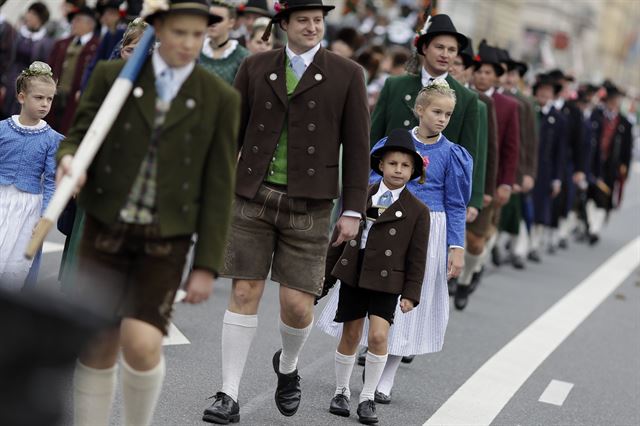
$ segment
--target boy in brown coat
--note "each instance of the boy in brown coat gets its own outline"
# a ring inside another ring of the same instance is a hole
[[[330,405],[330,413],[342,416],[349,416],[349,380],[352,371],[366,316],[369,316],[368,349],[365,368],[367,372],[357,411],[360,423],[373,424],[378,422],[375,408],[374,393],[387,359],[387,339],[399,296],[402,313],[410,312],[419,302],[425,267],[430,223],[429,208],[406,189],[406,182],[424,176],[423,158],[415,150],[410,132],[400,129],[392,131],[384,146],[371,154],[371,168],[384,177],[380,183],[370,186],[367,218],[355,239],[335,247],[331,245],[328,249],[324,295],[337,280],[341,280],[340,295],[335,321],[343,324],[342,336],[335,355],[336,391]]]

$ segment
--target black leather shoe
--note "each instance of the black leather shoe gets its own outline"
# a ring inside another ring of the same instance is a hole
[[[493,247],[493,248],[491,252],[491,259],[493,264],[497,267],[499,267],[502,263],[502,256],[500,250],[497,245]]]
[[[239,410],[239,404],[226,394],[222,392],[217,392],[215,396],[215,401],[209,408],[205,409],[203,416],[203,421],[218,424],[238,423],[240,419]]]
[[[344,417],[349,417],[350,413],[350,403],[349,398],[342,394],[338,394],[333,397],[331,401],[329,410],[332,414]]]
[[[568,242],[566,238],[561,238],[559,241],[558,246],[559,248],[564,250],[568,249]]]
[[[600,238],[599,237],[598,235],[594,234],[590,234],[588,237],[589,245],[593,246],[594,245],[598,243]]]
[[[357,414],[359,418],[359,422],[363,424],[378,424],[378,418],[376,413],[376,409],[375,402],[371,400],[367,400],[359,403],[357,410]]]
[[[297,369],[291,373],[287,374],[280,373],[279,369],[281,349],[274,354],[272,362],[274,370],[277,375],[278,379],[277,387],[275,393],[275,402],[277,407],[281,414],[288,417],[293,415],[297,412],[301,398],[300,378]]]
[[[376,403],[385,404],[390,404],[391,400],[391,393],[388,395],[385,394],[376,390],[374,394],[374,400]]]
[[[528,259],[529,260],[536,263],[540,263],[541,261],[540,255],[539,255],[538,251],[534,250],[532,250],[528,255],[527,257]]]
[[[411,356],[403,356],[401,360],[402,363],[406,363],[407,364],[411,363],[414,359],[415,356],[413,355],[409,355]]]
[[[475,272],[472,274],[472,278],[471,282],[468,287],[467,295],[469,295],[473,293],[479,285],[481,281],[484,271],[484,265],[480,270],[479,272]],[[457,286],[460,287],[460,285]]]
[[[459,285],[456,294],[454,298],[454,305],[457,310],[464,310],[468,302],[469,286]]]
[[[457,278],[452,278],[448,280],[448,292],[449,296],[454,296],[457,288]]]
[[[514,255],[512,258],[511,262],[513,267],[520,270],[525,269],[525,264],[522,258],[519,256]]]
[[[368,347],[364,347],[358,352],[357,361],[358,365],[363,366],[365,365],[366,361],[366,355],[368,351]]]

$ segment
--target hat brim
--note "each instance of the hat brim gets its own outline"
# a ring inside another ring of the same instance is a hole
[[[201,16],[207,18],[209,26],[220,22],[224,19],[221,16],[213,14],[207,11],[201,9],[195,8],[181,8],[179,9],[170,9],[166,11],[160,11],[149,15],[144,18],[146,22],[152,25],[156,19],[171,15],[184,15]]]
[[[501,64],[492,62],[482,61],[474,61],[473,64],[475,70],[479,69],[483,64],[491,65],[494,69],[498,77],[502,76],[503,75],[505,71]]]
[[[291,6],[285,9],[279,10],[281,11],[277,13],[272,17],[273,23],[278,22],[282,20],[292,13],[297,11],[308,10],[321,9],[325,13],[327,13],[335,8],[335,6],[325,5],[308,5],[306,6]]]
[[[552,88],[554,92],[555,95],[558,95],[562,90],[562,84],[553,81],[543,80],[545,81],[540,81],[535,83],[532,87],[532,91],[535,96],[536,93],[539,89],[540,88],[544,86],[548,86]]]
[[[411,181],[422,176],[423,160],[417,151],[413,151],[397,146],[386,147],[385,145],[370,153],[370,161],[371,169],[380,176],[384,176],[379,167],[379,163],[387,152],[402,152],[413,156],[414,161],[414,169],[410,179]]]
[[[424,56],[423,51],[423,45],[428,42],[431,38],[442,35],[449,35],[453,36],[457,39],[459,46],[459,52],[463,50],[467,47],[468,43],[468,38],[464,35],[460,33],[451,31],[434,31],[434,32],[421,35],[417,40],[416,45],[417,53]]]
[[[238,16],[242,16],[248,13],[252,13],[265,17],[270,18],[274,15],[272,13],[263,9],[255,7],[247,7],[240,9],[241,8],[236,9],[237,14]]]

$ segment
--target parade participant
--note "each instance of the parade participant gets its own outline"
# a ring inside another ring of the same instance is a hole
[[[341,338],[335,354],[336,390],[329,409],[331,413],[346,417],[350,415],[350,396],[349,381],[355,361],[356,351],[361,338],[365,317],[369,319],[365,382],[359,397],[357,413],[361,424],[375,424],[378,420],[375,408],[374,393],[387,361],[387,338],[400,296],[400,309],[405,314],[418,305],[425,269],[429,231],[429,209],[405,187],[408,181],[424,177],[423,157],[415,150],[411,132],[399,128],[391,133],[382,146],[371,153],[371,167],[374,172],[383,176],[382,181],[369,187],[370,198],[367,208],[367,218],[355,240],[328,248],[323,295],[340,279],[339,301],[334,322],[343,323]],[[386,253],[382,259],[377,253]]]
[[[475,277],[474,287],[478,285],[480,277],[479,273],[497,237],[495,227],[498,222],[500,208],[508,202],[515,182],[519,151],[519,126],[518,105],[516,101],[497,92],[499,77],[505,72],[498,58],[497,49],[488,45],[483,39],[479,46],[474,65],[474,87],[493,99],[496,111],[498,136],[498,163],[495,196],[490,205],[480,213],[481,221],[487,220],[491,225],[486,233],[478,234],[471,230],[466,234],[467,248],[465,255],[465,266],[457,281],[457,287],[454,302],[455,307],[460,310],[464,309],[467,305],[470,287]]]
[[[63,134],[67,134],[78,104],[81,81],[85,70],[92,61],[100,41],[99,37],[94,33],[97,23],[94,10],[84,6],[76,9],[67,16],[71,24],[71,35],[55,43],[48,60],[54,72],[54,76],[58,81],[58,90],[49,119],[53,128]]]
[[[553,201],[552,227],[551,240],[548,249],[549,253],[554,253],[557,248],[567,248],[569,234],[577,225],[577,216],[574,210],[575,198],[577,190],[586,188],[587,184],[583,167],[583,135],[582,114],[573,100],[571,84],[574,82],[574,78],[564,73],[559,68],[548,72],[549,77],[558,81],[562,88],[555,101],[555,109],[563,114],[565,125],[565,145],[564,152],[566,156],[561,174],[562,185],[561,192]]]
[[[564,165],[565,133],[565,122],[562,114],[554,107],[554,99],[563,88],[558,82],[547,75],[543,74],[538,76],[537,80],[533,87],[533,93],[536,100],[539,119],[539,138],[537,179],[532,194],[534,207],[533,226],[531,232],[531,246],[528,258],[535,262],[540,262],[540,250],[542,246],[545,232],[552,224],[552,201],[560,192],[562,183],[561,178]]]
[[[253,33],[255,23],[261,18],[266,18],[270,20],[273,15],[267,4],[267,0],[249,0],[244,3],[240,4],[236,9],[238,20],[237,18],[235,27],[231,33],[231,37],[238,40],[243,47],[248,41],[249,36]]]
[[[211,9],[211,13],[221,16],[224,20],[209,27],[207,36],[200,55],[200,63],[208,70],[220,77],[229,84],[233,84],[237,72],[241,63],[250,53],[246,48],[240,45],[237,40],[230,39],[230,32],[235,23],[236,17],[236,12],[235,7],[227,3],[220,1],[215,1]]]
[[[273,42],[271,38],[267,40],[263,40],[262,36],[264,32],[268,26],[270,21],[268,18],[260,17],[254,22],[253,29],[247,41],[246,46],[250,53],[253,54],[267,51],[273,49]]]
[[[234,83],[244,100],[239,141],[241,151],[237,169],[236,206],[226,250],[223,276],[233,278],[232,290],[222,329],[222,387],[211,407],[205,410],[203,420],[224,423],[239,420],[238,390],[244,367],[257,326],[257,312],[270,268],[272,280],[279,283],[280,301],[279,326],[283,347],[274,354],[273,365],[278,381],[275,398],[277,408],[285,416],[294,416],[300,404],[301,390],[297,366],[298,357],[313,325],[313,308],[315,297],[322,291],[332,200],[338,197],[339,163],[342,167],[342,214],[337,223],[334,244],[339,245],[356,237],[367,199],[369,117],[363,72],[358,65],[321,47],[325,26],[325,15],[335,7],[323,5],[321,0],[292,0],[282,5],[272,21],[287,33],[288,42],[285,47],[245,58]],[[270,27],[265,31],[264,38],[269,37]]]
[[[194,265],[186,284],[186,303],[198,303],[208,299],[223,259],[223,250],[231,212],[240,100],[235,91],[195,63],[203,43],[208,25],[221,20],[210,12],[207,0],[172,0],[168,3],[147,1],[143,11],[147,21],[154,26],[159,46],[145,61],[130,97],[126,101],[87,173],[86,183],[79,195],[79,205],[86,211],[86,220],[80,244],[76,298],[85,306],[113,319],[116,325],[104,330],[87,345],[75,367],[74,388],[74,424],[107,424],[116,384],[118,355],[122,347],[123,424],[150,425],[166,371],[161,342],[168,329],[174,297],[179,286],[192,233],[198,234]],[[59,175],[70,173],[72,158],[124,64],[123,60],[98,63],[83,96],[71,130],[58,151]]]
[[[454,113],[444,134],[448,139],[465,147],[474,159],[474,168],[473,191],[467,218],[468,222],[472,222],[483,207],[484,180],[479,177],[485,174],[485,158],[479,155],[478,138],[478,124],[477,95],[459,84],[448,72],[452,62],[460,50],[464,49],[468,42],[467,37],[457,31],[448,15],[440,14],[431,17],[417,36],[414,42],[418,57],[422,57],[422,65],[417,69],[410,69],[410,74],[388,78],[385,82],[372,116],[371,144],[375,143],[395,128],[404,128],[409,129],[417,125],[417,120],[412,112],[416,96],[420,89],[434,79],[445,79],[449,85],[456,93],[457,100]]]
[[[48,204],[55,189],[55,154],[62,136],[51,128],[43,119],[48,114],[56,91],[56,87],[51,68],[45,63],[37,61],[21,72],[16,81],[17,99],[21,106],[21,112],[0,122],[0,283],[12,289],[21,289],[32,263],[23,256],[34,228]],[[37,276],[37,269],[32,272]]]
[[[453,113],[456,100],[455,93],[444,80],[435,80],[419,92],[416,100],[415,112],[420,124],[411,131],[415,148],[428,163],[425,185],[412,180],[407,185],[408,189],[430,209],[430,226],[427,265],[420,296],[421,303],[409,313],[403,315],[397,305],[394,324],[389,333],[388,358],[384,371],[375,393],[375,402],[385,404],[390,402],[395,375],[403,357],[441,351],[449,315],[449,299],[446,280],[456,277],[462,269],[464,262],[464,238],[466,206],[470,197],[473,165],[471,156],[463,147],[448,140],[443,133]],[[317,323],[318,328],[330,335],[337,336],[341,330],[340,324],[333,321],[338,303],[338,294],[334,289]],[[374,152],[385,143],[381,141],[372,148]],[[377,174],[372,174],[371,183],[379,180]],[[361,342],[365,345],[368,339],[366,332]]]
[[[620,105],[624,94],[619,88],[609,81],[603,83],[606,94],[603,100],[603,108],[596,109],[592,114],[591,120],[595,138],[598,148],[597,158],[592,167],[595,176],[600,181],[595,185],[591,185],[589,191],[590,197],[594,202],[589,211],[590,235],[591,244],[598,242],[603,224],[610,211],[618,205],[613,196],[615,184],[623,186],[628,176],[633,143],[632,126],[628,119],[620,111]]]
[[[45,4],[38,2],[34,2],[28,8],[24,16],[24,23],[18,30],[14,44],[15,50],[15,55],[12,60],[0,58],[4,66],[8,67],[6,78],[6,82],[11,84],[6,91],[3,105],[3,114],[7,117],[19,113],[21,108],[17,100],[13,84],[20,73],[32,63],[35,61],[46,61],[53,47],[54,41],[47,33],[46,25],[49,19],[50,15],[49,11]]]
[[[512,59],[507,51],[499,48],[501,64],[507,69],[500,81],[500,93],[510,97],[518,102],[520,123],[520,145],[518,167],[512,195],[501,211],[499,228],[501,233],[492,253],[492,261],[497,267],[504,261],[508,261],[515,269],[524,269],[528,246],[528,234],[526,225],[523,219],[523,209],[529,198],[529,193],[534,187],[537,168],[538,139],[535,107],[532,100],[523,94],[520,90],[523,75],[527,73],[528,67],[525,63]],[[509,256],[504,260],[501,253],[504,240],[508,241],[508,248]]]

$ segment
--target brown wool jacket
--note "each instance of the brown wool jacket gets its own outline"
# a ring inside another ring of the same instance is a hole
[[[355,62],[341,57],[323,48],[319,50],[302,77],[290,99],[287,98],[285,67],[285,48],[249,56],[244,60],[233,83],[242,97],[241,125],[238,143],[241,154],[238,165],[236,195],[252,200],[266,175],[284,125],[288,125],[288,196],[311,199],[336,199],[339,195],[339,174],[340,148],[342,144],[342,192],[344,209],[364,213],[369,173],[369,137],[370,119],[363,71]]]
[[[325,280],[328,286],[339,278],[342,283],[367,289],[400,295],[414,301],[416,306],[420,301],[421,289],[425,273],[427,249],[430,229],[429,208],[405,188],[400,194],[399,199],[386,209],[375,222],[369,231],[361,270],[358,270],[358,259],[362,234],[364,227],[364,220],[357,238],[337,247],[329,246],[326,263]],[[371,206],[371,197],[379,190],[379,183],[370,187],[367,207]]]

